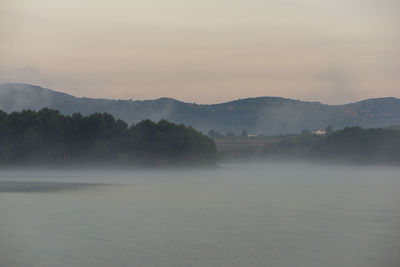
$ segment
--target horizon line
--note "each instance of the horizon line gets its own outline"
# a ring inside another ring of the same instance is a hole
[[[240,98],[229,100],[223,102],[213,103],[201,103],[185,101],[170,97],[165,97],[167,96],[157,98],[149,99],[126,99],[108,98],[98,97],[78,96],[68,93],[54,89],[47,88],[40,85],[33,84],[20,82],[6,82],[4,83],[0,83],[0,85],[22,85],[27,86],[36,87],[58,93],[67,95],[72,97],[84,99],[106,100],[115,101],[137,101],[141,102],[146,101],[155,101],[165,99],[173,100],[181,103],[199,105],[203,106],[225,104],[245,100],[263,98],[271,98],[287,100],[302,102],[307,103],[316,103],[329,106],[343,106],[362,102],[370,100],[387,99],[393,99],[400,100],[399,98],[392,96],[387,96],[368,98],[362,99],[357,101],[340,104],[328,104],[318,101],[304,100],[292,98],[283,97],[279,96],[260,96]]]

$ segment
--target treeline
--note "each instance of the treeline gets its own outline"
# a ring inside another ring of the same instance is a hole
[[[346,127],[346,128],[320,136],[307,132],[297,135],[279,137],[277,142],[264,146],[263,154],[272,157],[272,154],[279,155],[283,157],[295,158],[303,157],[312,161],[346,163],[375,163],[380,164],[384,163],[391,164],[400,164],[400,130],[387,128],[366,129],[359,127]]]
[[[26,110],[21,112],[6,113],[0,110],[0,166],[42,165],[53,164],[57,165],[94,163],[109,164],[126,164],[131,166],[169,164],[214,164],[216,160],[216,147],[214,141],[191,127],[176,124],[163,120],[156,123],[149,120],[145,120],[129,127],[125,122],[115,119],[112,115],[105,113],[98,113],[88,116],[84,116],[79,113],[69,116],[63,115],[58,111],[45,108],[39,111]]]
[[[251,158],[258,157],[276,160],[306,160],[324,162],[374,164],[400,164],[400,128],[393,127],[387,128],[366,129],[359,127],[347,127],[341,130],[334,131],[329,127],[324,135],[316,135],[309,131],[305,130],[300,134],[295,134],[271,136],[241,137],[221,136],[214,138],[221,153],[227,158]]]
[[[348,127],[346,128],[335,132],[326,136],[310,148],[309,156],[314,160],[319,160],[339,162],[372,163],[389,163],[400,164],[400,130],[387,128],[365,129],[358,127]]]

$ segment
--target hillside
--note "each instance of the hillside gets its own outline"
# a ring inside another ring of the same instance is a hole
[[[260,133],[268,135],[286,133],[297,133],[304,129],[324,128],[328,125],[332,125],[336,129],[357,125],[367,128],[374,127],[383,127],[393,125],[400,125],[400,99],[394,98],[386,98],[370,99],[344,105],[327,105],[317,102],[308,102],[276,97],[261,97],[238,100],[219,104],[203,105],[182,102],[168,98],[141,101],[135,100],[117,100],[86,98],[79,98],[63,93],[27,84],[1,84],[0,89],[0,109],[8,112],[26,109],[38,110],[44,107],[60,110],[64,115],[79,112],[85,115],[97,112],[106,112],[131,124],[147,119],[158,121],[162,119],[177,123],[183,123],[205,132],[213,129],[222,133],[231,132],[238,134],[244,129],[251,133]]]

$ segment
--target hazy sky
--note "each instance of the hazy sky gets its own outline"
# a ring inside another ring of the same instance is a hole
[[[213,103],[240,98],[259,96],[280,96],[306,100],[315,100],[327,103],[343,103],[371,97],[391,96],[400,97],[400,0],[337,0],[333,1],[313,0],[141,0],[0,0],[0,82],[16,82],[31,83],[81,96],[116,98],[148,99],[167,96],[190,102]]]

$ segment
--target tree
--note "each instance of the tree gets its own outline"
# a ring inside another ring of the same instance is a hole
[[[334,131],[332,125],[328,125],[325,130],[326,130],[326,134],[332,134]]]
[[[245,130],[242,131],[240,136],[245,137],[249,136],[248,135],[248,132]]]
[[[142,164],[171,163],[189,162],[196,163],[213,163],[216,159],[216,146],[213,140],[192,128],[183,125],[179,125],[162,120],[157,123],[147,120],[141,122],[128,128],[127,124],[120,120],[116,120],[112,115],[105,113],[97,113],[87,116],[77,113],[70,116],[64,116],[58,110],[44,109],[37,112],[29,110],[8,114],[0,111],[0,164],[32,164],[37,163],[44,164],[57,163],[57,164],[89,162],[116,163],[122,158],[125,163]]]
[[[208,136],[212,138],[219,138],[223,136],[219,133],[219,132],[212,129],[208,132]]]

